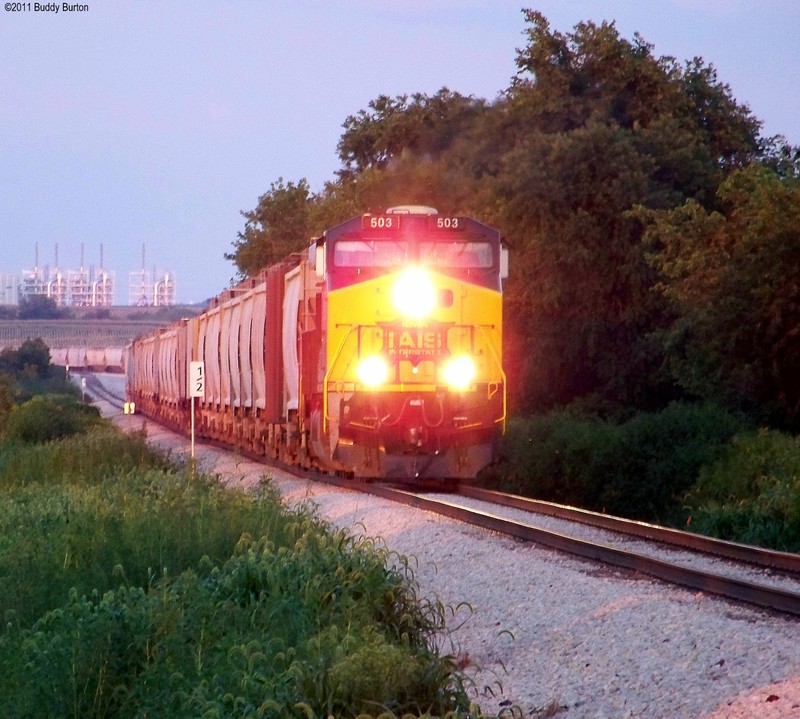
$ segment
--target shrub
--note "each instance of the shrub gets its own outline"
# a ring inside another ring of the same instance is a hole
[[[49,348],[41,338],[25,340],[17,350],[8,348],[0,351],[0,370],[16,375],[25,372],[35,377],[46,377],[51,367],[50,362],[51,358]]]
[[[698,532],[731,540],[790,551],[800,551],[800,439],[774,430],[763,430],[737,434],[719,458],[701,471],[697,483],[685,496],[686,510],[691,517],[691,527]]]
[[[81,404],[74,397],[67,395],[39,395],[12,409],[6,421],[5,434],[7,439],[31,443],[44,442],[64,437],[84,431],[94,424],[100,423],[100,414],[97,408]]]
[[[173,580],[161,580],[149,589],[124,587],[83,598],[73,591],[64,606],[45,615],[31,631],[11,632],[0,641],[0,684],[8,717],[116,717],[163,716],[286,717],[329,716],[354,717],[365,711],[434,716],[458,709],[461,717],[469,707],[463,695],[454,700],[431,680],[441,678],[430,666],[445,666],[452,673],[452,662],[423,645],[389,639],[383,626],[364,618],[348,592],[334,595],[292,591],[280,583],[288,576],[302,588],[310,569],[323,568],[333,583],[337,577],[363,586],[375,571],[383,572],[379,556],[354,548],[356,560],[343,570],[337,559],[322,564],[304,554],[263,548],[255,553],[248,550],[200,574],[188,570]],[[250,577],[250,590],[243,596],[226,596],[227,584],[243,573]],[[421,627],[430,621],[420,615]]]
[[[41,338],[35,339],[27,339],[20,347],[17,351],[17,364],[20,371],[27,370],[36,376],[41,377],[47,377],[51,364],[51,357],[49,348]]]
[[[618,427],[595,418],[579,416],[568,412],[556,412],[526,419],[517,418],[510,420],[502,444],[503,462],[482,473],[482,483],[504,490],[551,501],[591,506],[596,506],[602,486],[596,479],[604,474],[611,460],[607,453],[617,444]]]
[[[284,717],[357,716],[364,712],[479,717],[480,709],[470,707],[454,658],[439,653],[446,609],[438,602],[419,603],[406,558],[393,556],[369,540],[329,530],[311,510],[286,511],[267,482],[253,495],[221,487],[215,479],[186,473],[146,445],[144,434],[125,435],[99,419],[99,413],[67,396],[40,396],[10,410],[0,457],[0,596],[5,626],[0,630],[0,693],[8,719],[27,717],[264,716]]]
[[[671,516],[683,493],[693,484],[701,467],[713,460],[736,432],[742,428],[744,421],[712,405],[696,405],[676,403],[657,413],[637,415],[621,424],[565,412],[511,421],[503,443],[504,460],[481,475],[485,484],[521,494],[639,519],[650,520]]]
[[[8,417],[15,403],[15,389],[13,379],[7,374],[0,371],[0,434],[3,433]]]
[[[702,467],[712,462],[724,449],[732,436],[743,427],[743,420],[712,404],[701,405],[682,403],[674,403],[658,413],[643,413],[635,416],[620,427],[619,443],[614,447],[614,459],[604,480],[599,506],[614,514],[641,519],[667,521],[676,517],[682,496],[694,483]]]
[[[31,484],[44,485],[93,485],[136,471],[142,474],[151,469],[167,471],[173,469],[174,465],[168,456],[150,447],[143,432],[124,434],[110,424],[98,423],[84,433],[70,435],[54,442],[34,444],[7,441],[5,450],[0,453],[0,489]]]

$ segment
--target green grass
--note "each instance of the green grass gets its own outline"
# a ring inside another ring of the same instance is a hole
[[[0,449],[0,604],[3,622],[0,638],[0,690],[6,717],[307,717],[375,715],[478,716],[479,710],[470,706],[453,658],[436,649],[446,631],[444,606],[420,600],[407,562],[368,539],[330,530],[308,506],[292,512],[283,507],[267,481],[255,495],[222,488],[214,478],[191,476],[148,448],[142,435],[125,436],[103,425],[46,443],[5,442]]]

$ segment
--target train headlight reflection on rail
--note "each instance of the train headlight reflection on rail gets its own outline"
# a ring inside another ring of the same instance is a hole
[[[446,383],[455,389],[461,390],[465,389],[471,385],[476,375],[476,367],[472,358],[468,356],[458,356],[449,361],[443,369],[443,376]]]
[[[371,387],[377,387],[386,383],[389,377],[389,366],[386,360],[382,356],[374,355],[365,358],[357,365],[357,375],[360,381],[365,385]]]
[[[421,319],[427,317],[435,309],[437,296],[435,287],[429,274],[423,269],[411,266],[400,273],[392,289],[392,301],[395,307],[404,315],[412,319]]]

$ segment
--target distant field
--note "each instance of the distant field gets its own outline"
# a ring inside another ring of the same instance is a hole
[[[116,307],[101,310],[106,316],[96,318],[97,308],[70,308],[71,317],[63,319],[35,320],[0,319],[0,349],[17,349],[25,340],[41,338],[51,349],[86,348],[123,348],[135,338],[152,330],[169,324],[182,318],[194,316],[204,309],[198,305],[177,305],[166,307],[151,308],[129,307]]]
[[[25,340],[41,338],[51,349],[63,349],[75,347],[102,348],[124,347],[133,339],[167,323],[162,319],[153,318],[149,320],[10,320],[0,320],[0,349],[17,349]]]

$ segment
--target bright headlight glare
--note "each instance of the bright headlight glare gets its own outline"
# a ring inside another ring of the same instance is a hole
[[[453,359],[444,367],[443,376],[447,384],[456,389],[466,389],[474,380],[476,373],[476,369],[475,364],[472,358],[468,356],[461,356]]]
[[[376,387],[386,383],[389,377],[389,367],[385,359],[382,357],[375,355],[366,358],[361,361],[357,368],[357,374],[360,381],[365,385],[372,387]]]
[[[403,271],[398,277],[392,289],[392,301],[395,307],[404,315],[412,319],[421,319],[430,315],[436,304],[436,290],[429,274],[421,268],[411,267]]]

